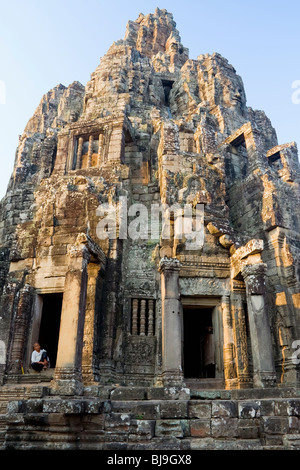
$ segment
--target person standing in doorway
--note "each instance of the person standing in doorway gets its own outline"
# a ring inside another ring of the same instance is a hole
[[[46,350],[42,349],[39,343],[36,343],[32,346],[34,347],[34,351],[32,352],[31,361],[31,366],[34,370],[39,372],[43,370],[43,369],[47,369],[48,365],[48,361],[47,354]]]

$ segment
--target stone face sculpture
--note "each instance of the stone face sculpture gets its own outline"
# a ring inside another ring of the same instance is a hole
[[[45,309],[57,295],[62,295],[57,355],[53,365],[52,387],[56,394],[80,394],[88,384],[106,384],[112,381],[138,386],[182,386],[185,381],[185,352],[183,319],[188,309],[198,309],[195,327],[202,336],[205,327],[199,319],[204,308],[213,325],[216,386],[231,389],[238,388],[295,385],[299,382],[299,368],[293,359],[293,342],[300,338],[300,281],[299,190],[300,174],[296,143],[279,145],[275,131],[264,112],[248,108],[242,80],[227,60],[217,53],[201,55],[195,60],[189,59],[188,50],[183,45],[171,13],[157,9],[154,14],[142,15],[135,21],[129,21],[124,40],[116,41],[104,56],[85,87],[76,81],[67,87],[60,84],[44,96],[20,138],[16,154],[14,170],[0,208],[0,267],[1,349],[0,376],[2,384],[18,380],[22,364],[27,374],[30,369],[30,355],[33,342],[38,340],[42,323],[52,321],[46,318]],[[204,206],[203,243],[198,249],[191,249],[176,237],[178,218],[169,209],[175,204],[182,209],[189,203],[195,216],[198,204]],[[141,237],[132,238],[126,230],[133,217],[145,209],[149,217]],[[97,230],[105,204],[111,208],[110,218],[116,236],[99,238]],[[154,205],[159,205],[163,228],[151,238],[151,211]],[[132,210],[123,215],[121,201]],[[164,228],[170,236],[163,238]]]

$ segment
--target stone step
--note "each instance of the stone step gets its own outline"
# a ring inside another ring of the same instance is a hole
[[[48,383],[53,379],[54,371],[54,369],[49,369],[40,372],[30,371],[24,374],[16,375],[12,377],[8,377],[7,382],[7,383],[18,384],[29,384]]]
[[[296,398],[300,397],[300,390],[293,388],[285,388],[276,387],[272,388],[267,388],[235,389],[230,390],[220,389],[210,389],[190,388],[190,399],[204,399],[211,400],[216,399],[247,400],[256,400],[278,398]]]
[[[224,389],[224,380],[222,379],[208,378],[206,379],[185,379],[185,383],[187,387],[194,390],[201,389]]]

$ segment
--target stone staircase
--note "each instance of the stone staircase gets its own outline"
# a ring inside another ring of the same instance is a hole
[[[8,420],[9,402],[22,401],[39,397],[47,394],[49,384],[53,377],[53,370],[49,369],[41,373],[37,373],[33,371],[14,377],[8,380],[6,384],[0,388],[0,450],[3,448],[7,427]]]
[[[13,400],[24,399],[27,395],[27,391],[26,387],[23,387],[11,385],[6,385],[0,389],[0,451],[3,447],[7,426],[7,419],[8,403]]]
[[[139,387],[95,384],[85,387],[83,396],[59,396],[49,386],[49,382],[27,384],[7,384],[0,389],[0,449],[79,449],[106,450],[110,449],[139,450],[215,450],[219,449],[258,450],[300,449],[300,390],[292,388],[248,389],[235,390],[190,388]]]

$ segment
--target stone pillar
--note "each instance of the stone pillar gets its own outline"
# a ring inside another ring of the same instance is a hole
[[[132,302],[132,335],[137,335],[138,333],[138,299],[133,299]]]
[[[114,359],[117,321],[119,309],[122,307],[118,301],[118,295],[120,291],[122,254],[122,240],[117,238],[110,240],[110,247],[109,256],[107,260],[107,264],[105,278],[105,283],[103,291],[103,297],[101,305],[103,309],[101,328],[99,332],[99,338],[100,356],[99,361],[100,381],[105,382],[108,380],[118,380],[116,377],[116,363]],[[132,334],[138,334],[136,332]]]
[[[253,381],[256,388],[274,385],[276,378],[273,355],[271,334],[265,295],[265,275],[266,265],[262,263],[251,265],[245,265],[242,270],[242,274],[245,282],[246,288],[247,301],[249,321],[251,344],[253,360]]]
[[[154,301],[150,299],[149,301],[148,299],[148,336],[153,336],[154,334]]]
[[[17,374],[21,374],[21,367],[24,357],[25,346],[25,342],[32,305],[32,287],[26,284],[20,291],[19,301],[13,327],[13,335],[11,344],[12,344],[9,364],[8,367],[8,373],[11,375]]]
[[[90,136],[89,138],[88,155],[87,168],[90,168],[92,165],[93,146],[94,139],[93,136]]]
[[[83,347],[82,356],[82,375],[84,384],[90,384],[99,379],[98,375],[99,373],[97,364],[95,363],[94,350],[96,337],[95,339],[95,312],[97,312],[99,308],[96,304],[98,296],[100,296],[103,278],[99,274],[100,267],[99,263],[90,262],[88,265],[88,277],[85,314]]]
[[[167,385],[179,385],[183,383],[182,360],[182,333],[180,312],[179,289],[179,278],[180,262],[175,258],[161,258],[159,269],[161,273],[161,286],[162,308],[162,376],[163,382]]]
[[[80,169],[81,167],[82,147],[83,149],[83,139],[81,136],[78,140],[78,145],[76,161],[76,170]]]
[[[141,301],[140,319],[140,334],[141,336],[145,336],[146,320],[146,301],[147,300],[143,299]]]
[[[239,293],[233,293],[231,299],[232,314],[233,324],[236,352],[236,362],[237,384],[237,388],[241,389],[245,388],[249,388],[252,384],[252,380],[250,376],[249,369],[248,347],[247,334],[246,322],[245,313],[241,296]]]
[[[78,394],[82,393],[82,376],[81,365],[82,361],[83,339],[84,324],[86,303],[87,279],[87,267],[90,256],[88,249],[84,244],[80,244],[71,247],[69,250],[69,265],[65,280],[61,319],[58,348],[57,359],[54,377],[52,384],[53,389],[57,389],[60,393],[68,395]]]
[[[224,370],[225,388],[229,389],[234,388],[236,380],[235,360],[234,359],[235,354],[234,347],[234,340],[232,324],[230,305],[230,296],[223,296],[221,300],[222,315],[223,325],[223,340],[224,338],[223,352]]]
[[[104,142],[104,134],[99,134],[98,149],[98,155],[97,166],[99,167],[103,158]]]

